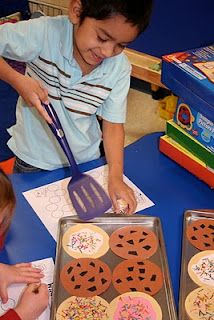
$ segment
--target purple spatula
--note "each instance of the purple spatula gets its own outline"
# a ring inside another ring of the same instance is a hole
[[[112,205],[110,200],[103,188],[90,176],[86,174],[80,172],[71,150],[69,146],[60,122],[55,110],[50,103],[48,105],[44,104],[43,105],[53,122],[49,126],[51,130],[57,139],[63,150],[69,162],[72,174],[72,177],[68,185],[68,190],[72,204],[76,211],[79,217],[83,220],[87,220],[103,215]]]

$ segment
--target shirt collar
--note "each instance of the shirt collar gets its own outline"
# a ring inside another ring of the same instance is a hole
[[[73,58],[73,25],[70,21],[68,17],[65,17],[64,23],[63,27],[61,31],[61,44],[60,42],[61,47],[60,49],[61,53],[65,59],[67,59],[71,64],[71,62]]]

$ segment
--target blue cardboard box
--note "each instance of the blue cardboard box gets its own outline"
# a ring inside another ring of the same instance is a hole
[[[194,49],[183,52],[178,52],[163,56],[162,71],[162,83],[166,85],[170,90],[178,96],[183,98],[186,104],[202,115],[213,123],[214,121],[214,45],[210,46]]]
[[[210,151],[214,154],[214,123],[210,120],[204,115],[198,111],[197,112],[197,107],[191,106],[185,103],[185,99],[179,98],[177,104],[176,111],[174,114],[173,120],[189,134],[197,140],[202,144]]]

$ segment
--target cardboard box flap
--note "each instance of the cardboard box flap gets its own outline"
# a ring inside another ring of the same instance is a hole
[[[194,107],[212,121],[214,121],[214,46],[206,47],[172,54],[163,56],[162,74],[162,82],[177,95],[185,99],[185,101]]]

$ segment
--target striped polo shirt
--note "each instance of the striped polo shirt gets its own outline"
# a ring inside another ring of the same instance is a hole
[[[13,24],[5,24],[0,27],[0,56],[26,62],[26,74],[40,81],[48,89],[49,99],[57,113],[69,144],[77,162],[82,163],[95,159],[99,157],[99,146],[101,138],[101,133],[97,119],[97,115],[108,121],[115,123],[124,123],[126,114],[126,101],[130,83],[130,74],[131,68],[126,56],[122,53],[114,57],[105,59],[101,64],[88,75],[83,76],[80,68],[73,56],[73,27],[66,15],[56,17],[43,17]],[[8,146],[18,157],[29,164],[47,170],[68,166],[68,162],[56,139],[53,135],[45,121],[35,108],[29,108],[23,99],[19,96],[16,113],[17,123],[8,130],[11,136]]]

